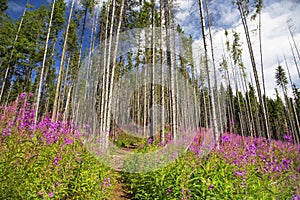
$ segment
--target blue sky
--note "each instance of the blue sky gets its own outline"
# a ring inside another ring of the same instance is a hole
[[[268,96],[274,96],[275,78],[275,69],[278,65],[278,58],[281,65],[285,67],[283,59],[283,53],[285,53],[288,61],[293,81],[300,87],[300,82],[292,56],[288,40],[289,35],[286,22],[289,17],[294,21],[294,34],[295,40],[299,48],[300,42],[300,24],[298,20],[300,17],[300,0],[265,0],[262,12],[262,33],[263,43],[264,65],[267,90]],[[220,63],[223,49],[222,46],[225,40],[224,33],[224,29],[227,29],[230,34],[234,30],[241,33],[241,37],[244,49],[243,54],[243,59],[248,70],[248,74],[252,76],[252,72],[244,34],[237,8],[231,4],[231,0],[210,0],[210,8],[213,20],[213,36],[217,66]],[[177,0],[178,10],[176,14],[176,20],[183,28],[186,34],[191,34],[195,40],[194,46],[195,51],[201,51],[201,30],[197,0]],[[10,9],[8,12],[9,15],[16,17],[21,15],[27,0],[8,0]],[[257,63],[259,62],[259,51],[257,31],[252,31],[252,40]],[[49,4],[50,0],[30,0],[30,4],[34,5],[38,7],[41,4]],[[251,30],[255,30],[257,27],[257,21],[252,21],[250,25]],[[258,65],[258,70],[260,74],[260,66]],[[298,59],[298,65],[300,68],[300,63]]]
[[[26,5],[27,0],[8,0],[9,10],[8,9],[8,14],[11,16],[19,16],[23,13],[25,5]],[[36,6],[36,8],[40,6],[38,5],[45,4],[50,4],[48,3],[52,0],[31,0],[28,2],[32,5]]]

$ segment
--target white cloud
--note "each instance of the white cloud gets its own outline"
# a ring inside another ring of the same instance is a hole
[[[239,19],[239,13],[235,6],[232,5],[231,1],[225,0],[211,0],[209,4],[209,11],[212,18],[212,23],[214,26],[221,27],[227,27],[231,26],[236,23]]]
[[[176,16],[175,16],[177,21],[181,23],[182,22],[183,22],[188,19],[190,15],[190,11],[193,6],[194,2],[193,0],[177,0],[175,3],[177,8],[176,9]]]
[[[194,2],[193,0],[178,0],[174,2],[178,5],[178,6],[180,10],[187,10],[191,9],[191,7]]]
[[[266,4],[262,11],[262,35],[263,55],[265,78],[267,96],[274,97],[275,92],[273,87],[276,87],[275,80],[275,70],[278,65],[278,58],[281,65],[285,67],[283,59],[283,53],[285,53],[293,81],[294,82],[299,85],[300,81],[292,56],[288,39],[289,35],[287,23],[287,18],[292,18],[296,26],[297,19],[300,19],[300,4],[295,1],[290,0],[288,1],[282,0],[275,2]],[[213,1],[211,7],[216,9],[215,13],[219,11],[218,16],[218,21],[214,23],[215,25],[214,29],[215,33],[213,34],[216,62],[217,67],[221,61],[223,52],[222,42],[223,44],[225,42],[224,27],[227,27],[229,34],[233,28],[234,29],[241,34],[241,40],[243,44],[243,60],[248,70],[248,75],[252,74],[252,69],[243,28],[237,12],[233,10],[231,5],[225,3],[220,12],[221,5],[213,5],[217,1]],[[251,30],[257,30],[252,32],[251,33],[251,39],[253,43],[253,48],[259,75],[261,74],[259,48],[259,44],[257,26],[257,21],[249,21],[249,26]],[[185,30],[187,28],[194,38],[201,38],[201,29],[193,27],[190,23],[182,24]],[[295,27],[294,36],[296,43],[299,44],[300,38],[300,27]],[[199,20],[199,16],[194,16],[194,20]],[[198,39],[195,44],[200,45],[199,42],[202,39]],[[231,34],[228,38],[232,41]],[[297,64],[300,66],[299,59]]]

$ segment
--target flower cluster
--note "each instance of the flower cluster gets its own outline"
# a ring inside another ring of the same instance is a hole
[[[108,178],[104,178],[103,182],[100,183],[100,187],[110,187],[111,185],[111,181],[109,177]]]
[[[17,134],[24,140],[33,138],[38,136],[40,141],[40,142],[44,142],[48,145],[57,143],[60,138],[64,138],[64,145],[74,144],[74,140],[78,140],[81,135],[81,133],[76,129],[74,124],[69,121],[65,123],[61,121],[52,121],[49,116],[46,116],[36,123],[34,123],[34,119],[35,111],[34,107],[29,100],[32,94],[23,93],[10,105],[1,107],[2,112],[0,114],[0,132],[3,137],[9,137],[12,133]]]
[[[6,193],[13,199],[19,199],[30,194],[34,195],[39,199],[47,199],[51,198],[60,199],[86,199],[94,199],[95,196],[102,196],[107,197],[112,189],[110,177],[106,179],[102,182],[103,178],[111,175],[108,169],[103,164],[99,162],[86,150],[82,141],[82,134],[71,121],[64,122],[60,120],[54,121],[48,116],[44,116],[35,123],[35,112],[34,105],[30,100],[31,94],[22,93],[14,102],[7,106],[2,106],[0,110],[0,171],[4,169],[8,178],[0,179],[1,184],[0,191],[1,199],[6,199]],[[98,186],[101,181],[106,187],[98,189],[90,186],[96,182]]]

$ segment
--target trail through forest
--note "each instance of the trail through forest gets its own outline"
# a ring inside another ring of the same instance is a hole
[[[131,199],[131,196],[129,192],[129,189],[122,180],[120,173],[121,172],[117,172],[119,177],[117,178],[118,182],[115,187],[113,191],[113,194],[111,200],[126,200]]]
[[[113,158],[113,163],[117,163],[119,164],[114,166],[114,167],[117,177],[117,181],[118,181],[113,191],[111,200],[122,200],[131,199],[131,196],[129,192],[129,188],[127,187],[122,179],[122,174],[123,164],[126,157],[126,154],[131,153],[133,153],[133,151],[127,148],[119,148],[116,153],[118,154]]]

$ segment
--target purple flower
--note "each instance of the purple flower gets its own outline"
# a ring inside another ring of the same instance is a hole
[[[214,185],[212,183],[209,187],[209,191],[210,190],[214,189]]]
[[[241,172],[236,172],[235,174],[238,176],[242,176],[244,174]]]
[[[54,158],[53,164],[57,166],[60,165],[58,163],[58,159],[59,158],[55,157]]]
[[[292,136],[290,133],[289,135],[285,134],[283,137],[284,140],[290,143],[292,142]]]
[[[2,131],[2,135],[5,136],[10,136],[12,131],[11,130],[10,128],[4,128]]]
[[[201,149],[197,149],[196,151],[196,155],[198,155],[199,156],[201,152]]]
[[[167,188],[166,193],[166,195],[170,194],[172,190],[171,188]]]
[[[107,178],[105,178],[103,181],[103,183],[100,183],[100,186],[105,185],[108,187],[112,186],[111,185],[110,180],[110,178],[105,179]]]
[[[27,97],[27,94],[25,93],[21,93],[19,96],[20,99],[23,100]]]
[[[298,167],[298,173],[300,173],[300,167]]]
[[[190,144],[189,149],[192,153],[193,152],[195,151],[195,146],[191,145]]]
[[[10,127],[14,125],[14,123],[15,122],[11,121],[9,122],[8,123],[9,128]]]
[[[66,145],[73,144],[75,142],[71,139],[67,138],[64,139],[64,144]]]
[[[153,138],[150,137],[148,140],[148,144],[152,144],[153,142]]]
[[[230,142],[230,137],[225,135],[223,135],[221,140],[223,141],[221,142]]]
[[[54,195],[53,191],[52,193],[51,191],[49,194],[49,197],[53,197]]]
[[[290,199],[293,200],[300,200],[300,195],[296,194]]]
[[[56,182],[54,185],[54,187],[58,187],[56,186],[60,185],[60,182]]]
[[[246,150],[247,155],[252,156],[256,156],[256,149],[257,149],[255,145],[253,144],[251,145],[247,145]]]
[[[246,174],[246,170],[245,170],[241,172],[237,171],[234,169],[234,176],[236,177],[237,176],[241,176],[239,177],[244,176],[246,176],[247,172]]]
[[[282,159],[281,165],[282,164],[285,170],[288,169],[290,162],[290,160]]]

